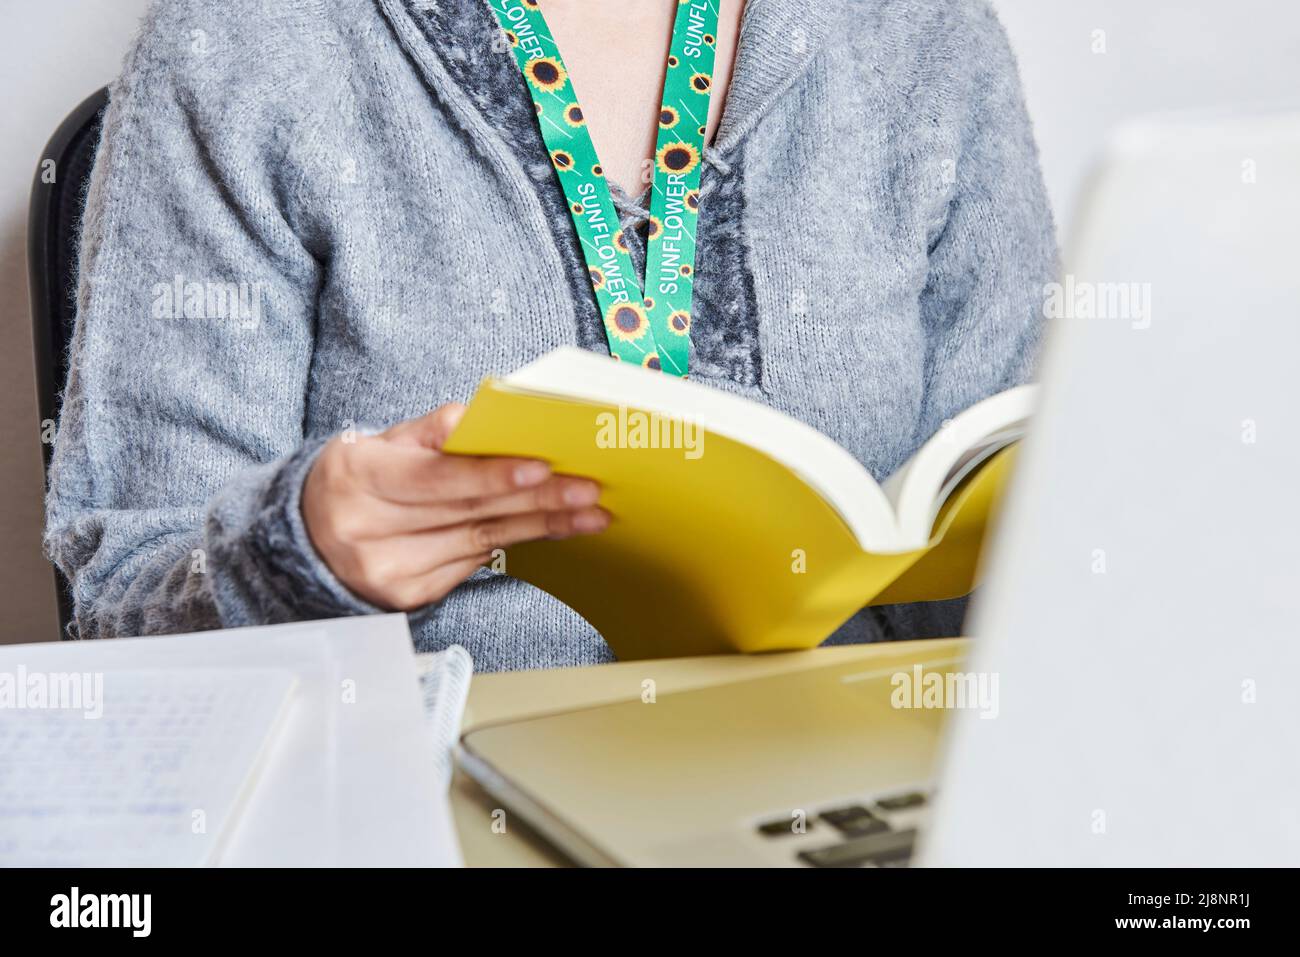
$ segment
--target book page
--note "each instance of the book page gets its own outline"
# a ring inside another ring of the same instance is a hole
[[[1025,385],[997,394],[971,407],[950,420],[883,484],[883,489],[895,512],[901,541],[910,548],[922,548],[929,542],[935,520],[946,499],[959,484],[993,454],[1022,437],[1036,401],[1037,386]]]
[[[41,672],[20,667],[0,674],[0,866],[187,866],[215,863],[222,840],[252,784],[255,770],[288,707],[296,680],[289,671],[266,669],[201,669],[138,671]]]
[[[556,397],[637,409],[687,421],[748,446],[780,463],[821,496],[843,519],[865,550],[880,553],[900,551],[893,509],[875,479],[851,454],[822,433],[772,408],[710,387],[610,360],[580,349],[562,347],[507,376],[502,382],[511,389]]]

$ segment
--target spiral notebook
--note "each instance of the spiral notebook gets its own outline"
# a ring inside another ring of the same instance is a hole
[[[472,658],[464,648],[458,645],[453,645],[441,652],[417,655],[417,663],[423,708],[429,732],[432,758],[436,777],[441,789],[446,792],[450,785],[454,764],[453,752],[459,737],[473,669]]]

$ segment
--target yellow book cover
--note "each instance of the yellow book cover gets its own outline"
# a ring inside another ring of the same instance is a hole
[[[602,484],[601,505],[613,515],[610,527],[597,536],[514,545],[505,556],[504,572],[539,587],[573,608],[598,630],[621,660],[813,648],[863,606],[959,597],[974,587],[981,542],[1033,404],[1032,385],[991,397],[952,420],[889,480],[879,484],[849,453],[817,431],[758,403],[576,349],[558,349],[503,379],[485,380],[444,450],[455,454],[520,456],[546,460],[557,472],[591,477]]]

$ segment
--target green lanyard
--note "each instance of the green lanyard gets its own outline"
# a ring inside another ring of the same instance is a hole
[[[701,166],[712,84],[718,19],[717,0],[679,0],[666,68],[655,155],[644,290],[638,282],[608,186],[568,74],[536,0],[493,0],[493,8],[509,41],[533,99],[542,136],[569,206],[604,324],[612,357],[685,377],[688,366]]]

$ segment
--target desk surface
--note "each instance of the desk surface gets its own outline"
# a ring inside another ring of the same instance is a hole
[[[624,662],[578,668],[476,675],[472,680],[463,726],[465,730],[487,724],[639,698],[644,680],[653,679],[657,695],[685,690],[899,652],[910,644],[932,648],[932,642],[890,643],[819,648],[808,651],[752,656],[736,655]],[[493,811],[497,806],[476,784],[457,769],[451,788],[452,810],[467,867],[562,866],[564,860],[507,818],[505,834],[493,831]]]

